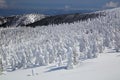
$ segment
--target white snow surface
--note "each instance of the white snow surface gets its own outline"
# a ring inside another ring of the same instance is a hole
[[[36,68],[33,69],[33,70],[35,74],[36,75],[32,75],[32,69],[20,70],[19,70],[12,72],[4,72],[4,74],[0,76],[0,80],[120,80],[120,53],[114,53],[110,52],[112,53],[101,53],[98,58],[85,60],[85,61],[80,63],[80,65],[76,68],[71,70],[67,70],[61,67],[61,68],[56,69],[56,66],[53,64],[49,66],[44,66]]]

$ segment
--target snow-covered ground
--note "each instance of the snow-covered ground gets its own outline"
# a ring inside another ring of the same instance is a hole
[[[64,67],[56,68],[53,64],[49,66],[44,66],[36,68],[33,69],[34,75],[32,75],[32,69],[21,70],[17,70],[13,72],[4,72],[4,74],[0,76],[0,80],[120,80],[120,53],[113,53],[111,50],[110,52],[102,53],[100,54],[98,58],[90,59],[83,61],[85,62],[80,62],[80,63],[79,67],[75,68],[76,69],[68,70],[64,69]]]

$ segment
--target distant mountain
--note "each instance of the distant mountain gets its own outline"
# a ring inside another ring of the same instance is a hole
[[[5,20],[4,17],[0,17],[0,25],[5,24],[3,23],[7,22],[6,18]]]
[[[33,23],[31,23],[25,26],[33,26],[31,27],[40,26],[46,25],[57,24],[68,23],[72,23],[76,21],[83,21],[89,19],[96,18],[100,16],[104,16],[104,13],[102,12],[98,13],[88,13],[82,14],[78,13],[74,14],[66,14],[62,15],[50,16],[43,19],[37,21]]]
[[[28,9],[0,9],[1,12],[0,15],[4,15],[1,17],[0,18],[0,27],[7,27],[12,26],[16,27],[21,26],[34,26],[32,27],[39,25],[39,26],[53,24],[68,23],[69,23],[80,20],[86,20],[88,18],[93,18],[98,16],[100,14],[84,14],[83,16],[83,13],[89,13],[95,11],[93,10],[83,10],[67,9],[39,9],[41,10],[37,9],[30,9],[32,10]],[[43,13],[45,15],[42,15]],[[23,14],[25,15],[20,15]],[[45,16],[48,15],[50,16]],[[42,14],[40,14],[41,12]],[[44,18],[46,19],[43,19]],[[33,23],[35,24],[32,24]]]
[[[46,17],[45,15],[39,14],[26,14],[24,15],[19,15],[7,17],[0,17],[0,27],[4,27],[15,26],[15,27],[19,26],[23,26],[28,24],[33,23]]]
[[[86,13],[82,14],[80,13],[70,14],[66,14],[51,16],[47,16],[39,14],[32,14],[20,15],[8,17],[1,17],[0,20],[1,22],[0,27],[7,27],[12,26],[16,27],[21,26],[29,26],[31,27],[48,25],[53,24],[70,23],[72,23],[76,21],[81,21],[81,20],[83,21],[89,19],[96,18],[100,16],[104,16],[103,12],[99,12],[101,13]]]

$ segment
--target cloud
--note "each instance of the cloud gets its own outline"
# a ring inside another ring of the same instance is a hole
[[[64,7],[65,9],[69,9],[72,8],[68,5],[65,5]]]
[[[104,7],[109,8],[114,8],[119,6],[119,2],[115,2],[111,1],[107,3],[106,4]]]
[[[0,8],[6,8],[7,6],[6,1],[4,0],[0,0]]]

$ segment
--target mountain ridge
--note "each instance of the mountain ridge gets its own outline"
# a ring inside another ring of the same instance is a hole
[[[0,17],[0,27],[8,27],[12,26],[16,27],[26,25],[31,23],[35,23],[34,22],[44,18],[46,17],[46,15],[40,14],[26,14],[22,15],[18,15],[6,17]]]
[[[57,24],[68,23],[72,23],[76,21],[83,21],[89,19],[96,18],[100,16],[105,16],[101,13],[97,13],[93,12],[94,13],[79,13],[65,14],[50,16],[44,15],[44,16],[41,14],[31,14],[19,15],[7,17],[0,17],[0,27],[8,27],[12,26],[16,27],[21,26],[27,26],[31,27],[40,26],[45,26],[53,24]],[[34,16],[32,15],[36,15],[36,19],[37,18],[36,20],[32,19],[32,21],[30,21],[30,17]],[[27,25],[25,22],[23,21],[27,21]],[[38,18],[37,17],[41,17],[40,19]],[[26,17],[28,18],[25,18]]]

